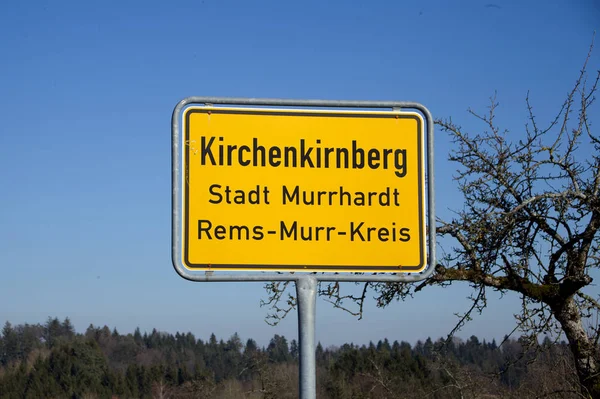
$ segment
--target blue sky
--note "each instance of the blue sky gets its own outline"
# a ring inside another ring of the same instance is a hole
[[[53,1],[3,2],[0,6],[0,159],[0,271],[0,323],[44,322],[48,316],[69,317],[81,332],[91,323],[116,327],[121,332],[132,332],[138,325],[142,330],[189,331],[206,340],[212,332],[225,339],[235,332],[264,344],[275,334],[296,337],[295,313],[274,329],[263,322],[267,311],[258,304],[265,295],[261,283],[192,283],[181,279],[172,268],[170,255],[171,213],[170,117],[175,103],[187,96],[216,96],[418,101],[428,107],[435,117],[451,117],[466,128],[480,127],[466,109],[484,110],[496,90],[500,104],[498,120],[516,139],[522,134],[526,111],[524,99],[528,90],[540,118],[550,118],[575,80],[595,30],[600,27],[600,4],[593,0],[553,1],[371,1],[203,1],[183,2],[144,1],[100,2]],[[383,311],[370,304],[361,322],[320,300],[317,306],[317,339],[328,345],[388,338],[412,342],[428,336],[436,338],[448,332],[455,321],[453,313],[465,309],[468,290],[459,286],[443,290],[427,290],[410,302],[393,304]],[[498,339],[513,328],[512,314],[518,311],[518,300],[509,294],[500,300],[494,295],[488,309],[458,335]],[[437,206],[441,217],[461,204],[451,180],[454,167],[445,161],[451,145],[439,130],[436,134]],[[591,57],[594,68],[600,65],[600,50]]]

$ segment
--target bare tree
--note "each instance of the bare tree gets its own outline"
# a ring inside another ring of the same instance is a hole
[[[355,303],[357,307],[353,313],[360,315],[367,292],[374,292],[378,306],[385,306],[397,299],[407,299],[431,286],[447,286],[457,282],[469,283],[473,290],[471,307],[463,314],[450,336],[469,320],[473,313],[485,309],[488,291],[513,292],[519,295],[522,303],[521,310],[516,316],[518,330],[532,342],[536,342],[540,334],[564,334],[568,340],[583,394],[600,398],[599,329],[597,316],[600,306],[598,299],[589,294],[593,271],[599,267],[600,189],[600,137],[592,132],[591,111],[595,98],[600,71],[596,71],[591,78],[587,72],[591,49],[573,88],[556,114],[545,126],[538,120],[527,94],[528,119],[523,132],[510,133],[499,128],[495,118],[498,104],[494,95],[488,113],[469,112],[485,126],[480,133],[469,133],[450,119],[436,120],[436,124],[453,139],[454,147],[448,158],[458,166],[455,178],[464,200],[462,209],[456,211],[452,220],[438,220],[437,232],[446,250],[430,278],[418,284],[388,283],[366,283],[358,295],[342,293],[340,284],[322,284],[319,293],[329,299],[335,306],[350,309],[345,303]],[[266,284],[269,296],[268,305],[282,304],[282,283]],[[286,306],[274,310],[285,315]],[[293,307],[295,303],[291,297],[286,304]]]
[[[162,378],[158,381],[155,381],[152,385],[152,399],[168,399],[172,397],[172,389]]]

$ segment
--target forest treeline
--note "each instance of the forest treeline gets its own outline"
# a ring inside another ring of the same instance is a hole
[[[259,347],[254,339],[243,340],[236,334],[223,341],[212,334],[206,342],[190,333],[141,332],[138,327],[134,333],[121,334],[115,329],[90,325],[84,333],[77,333],[69,319],[50,318],[43,324],[4,325],[0,339],[0,398],[298,398],[298,342],[275,334],[266,347]],[[317,346],[317,392],[319,398],[496,398],[579,397],[575,371],[567,344],[546,339],[540,343],[529,343],[507,338],[499,345],[495,341],[485,342],[472,335],[468,340],[434,341],[428,338],[415,344],[384,339],[368,345],[345,344],[338,347]]]

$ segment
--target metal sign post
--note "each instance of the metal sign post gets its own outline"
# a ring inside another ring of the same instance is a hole
[[[299,356],[299,394],[300,398],[316,398],[316,357],[315,334],[316,303],[317,289],[317,280],[313,277],[307,276],[296,281],[296,287],[298,306],[298,317],[299,347],[300,351]]]
[[[387,101],[340,101],[189,97],[176,105],[172,119],[172,258],[175,271],[185,279],[198,282],[294,281],[296,286],[300,353],[300,398],[316,398],[315,320],[318,282],[375,282],[406,283],[424,280],[432,275],[436,261],[436,240],[433,156],[433,119],[428,109],[418,103]]]

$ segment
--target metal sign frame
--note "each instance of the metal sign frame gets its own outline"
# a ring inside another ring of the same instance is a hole
[[[182,240],[181,229],[183,213],[182,204],[183,191],[181,186],[182,176],[182,118],[186,107],[194,105],[201,106],[224,105],[228,106],[281,107],[302,107],[308,109],[328,109],[355,108],[399,111],[408,109],[420,111],[426,121],[426,192],[428,232],[427,236],[428,252],[427,260],[428,266],[422,273],[398,272],[371,274],[367,272],[362,274],[340,273],[321,273],[314,275],[318,281],[385,282],[409,282],[423,280],[432,273],[431,265],[435,265],[436,236],[435,231],[435,213],[433,163],[433,122],[430,112],[421,104],[409,102],[344,101],[266,99],[209,97],[189,97],[178,103],[173,112],[172,121],[172,259],[174,268],[181,277],[191,281],[287,281],[296,280],[303,274],[315,272],[311,270],[275,273],[271,272],[225,272],[221,275],[210,271],[193,271],[185,267],[181,254]]]
[[[174,109],[172,117],[172,263],[177,273],[186,280],[198,282],[256,282],[295,281],[297,295],[300,361],[299,394],[302,399],[316,398],[315,318],[318,282],[375,282],[408,283],[425,280],[432,275],[436,264],[436,235],[434,173],[434,124],[430,111],[424,106],[415,102],[389,101],[355,101],[270,99],[214,97],[188,97],[179,102]],[[398,111],[408,109],[419,111],[425,119],[426,127],[426,166],[425,174],[427,213],[427,243],[428,247],[427,268],[421,273],[402,272],[386,273],[333,273],[309,271],[282,272],[278,273],[268,272],[239,273],[206,271],[193,272],[183,266],[182,257],[182,236],[180,227],[182,223],[182,156],[181,139],[182,115],[186,108],[192,105],[211,106],[218,105],[230,106],[275,107],[301,107],[309,109],[373,109]]]

